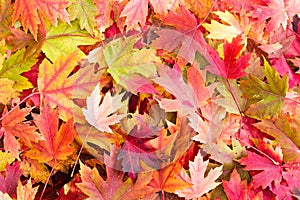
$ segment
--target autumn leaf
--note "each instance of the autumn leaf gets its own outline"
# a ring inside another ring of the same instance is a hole
[[[108,66],[108,71],[112,76],[116,82],[120,84],[130,91],[136,94],[137,92],[150,93],[157,93],[151,83],[147,78],[151,78],[156,76],[156,67],[155,63],[160,63],[160,59],[155,55],[156,51],[150,48],[135,49],[134,44],[141,38],[137,35],[134,35],[127,38],[119,38],[109,43],[105,46],[103,50],[103,54],[105,62]]]
[[[179,1],[175,0],[149,0],[150,3],[153,7],[155,13],[164,15],[167,14],[169,10],[175,10],[179,5]]]
[[[160,29],[155,32],[159,37],[152,41],[151,46],[155,48],[163,49],[171,52],[178,48],[179,48],[178,52],[176,51],[182,58],[191,63],[193,63],[197,50],[201,54],[205,53],[207,44],[206,43],[201,32],[197,27],[197,21],[194,15],[192,15],[188,9],[181,5],[176,12],[170,11],[163,20],[166,25],[174,26],[176,28],[175,30],[171,29]]]
[[[32,126],[28,123],[23,122],[27,119],[24,118],[31,112],[32,108],[26,108],[20,109],[19,107],[15,107],[2,121],[2,125],[1,132],[5,134],[4,141],[4,146],[6,150],[11,152],[15,158],[17,158],[19,153],[20,147],[18,142],[16,138],[17,137],[23,142],[27,145],[30,146],[32,145],[32,142],[37,142],[40,140],[44,140],[42,136],[36,132],[36,127]],[[7,114],[7,108],[4,109],[3,115]]]
[[[17,189],[17,200],[27,200],[34,199],[39,187],[38,186],[33,188],[32,185],[31,179],[29,179],[27,183],[24,185],[23,186],[21,182],[19,182]]]
[[[256,9],[255,9],[250,12],[253,18],[258,18],[259,22],[262,22],[270,18],[270,19],[267,24],[267,27],[269,31],[279,29],[281,25],[284,30],[286,30],[288,21],[289,19],[291,22],[292,17],[297,14],[300,13],[300,2],[296,0],[271,0],[265,5],[257,5]]]
[[[44,60],[41,64],[39,69],[38,80],[38,86],[39,90],[42,95],[42,99],[46,99],[50,104],[52,108],[59,106],[59,114],[60,118],[66,121],[71,118],[75,115],[76,120],[81,118],[79,112],[75,112],[78,107],[72,102],[71,98],[78,98],[85,99],[89,93],[98,82],[95,78],[96,77],[101,74],[101,71],[94,73],[88,73],[93,66],[87,66],[80,69],[77,73],[70,76],[69,77],[81,56],[75,52],[65,57],[59,58],[55,63],[51,64],[48,60]]]
[[[53,25],[57,26],[57,20],[58,18],[65,22],[69,22],[68,13],[66,9],[66,8],[69,4],[70,3],[66,0],[53,1],[51,0],[16,0],[15,4],[14,5],[13,22],[20,20],[21,23],[25,30],[25,31],[30,30],[30,31],[36,39],[36,37],[38,32],[38,25],[42,23],[43,20],[39,14],[40,13],[47,19],[49,19]]]
[[[209,12],[209,11],[211,8],[213,1],[209,0],[184,0],[182,3],[198,17],[198,18],[203,19]]]
[[[18,182],[23,172],[24,171],[20,169],[20,162],[16,162],[11,165],[8,165],[7,163],[6,170],[6,177],[4,177],[1,173],[0,176],[0,190],[1,192],[9,194],[12,197],[16,197],[17,191]]]
[[[112,26],[113,21],[110,17],[110,15],[113,9],[113,5],[115,2],[111,0],[96,0],[92,1],[95,3],[97,9],[96,12],[98,15],[96,16],[96,20],[97,26],[99,29],[101,33],[103,33],[107,27],[108,28],[111,24]]]
[[[190,187],[182,190],[177,190],[175,193],[179,195],[180,197],[184,197],[187,199],[198,198],[213,189],[221,183],[219,183],[215,182],[222,173],[222,166],[211,169],[206,177],[204,177],[205,172],[208,164],[208,161],[203,161],[203,157],[201,155],[200,150],[194,160],[189,162],[189,168],[191,177],[186,173],[184,169],[181,170],[180,174],[180,178],[185,181],[194,184]]]
[[[81,164],[81,168],[80,171],[82,182],[77,184],[76,184],[85,194],[89,196],[89,199],[99,199],[103,200],[110,199],[118,199],[114,197],[113,197],[115,194],[117,189],[123,185],[123,175],[121,172],[117,172],[107,177],[106,181],[100,176],[98,170],[95,168],[91,169],[85,165]]]
[[[234,160],[240,159],[240,158],[246,154],[246,150],[245,149],[236,139],[232,139],[232,148],[231,148],[228,146],[221,140],[218,141],[217,144],[211,143],[206,144],[203,148],[204,151],[211,155],[211,157],[210,158],[226,166],[233,166],[234,164]]]
[[[299,160],[300,158],[300,149],[299,151],[300,143],[300,138],[296,132],[294,131],[296,130],[291,129],[290,123],[285,115],[281,114],[280,114],[278,118],[274,121],[269,120],[265,119],[260,122],[253,124],[256,127],[260,130],[270,135],[276,139],[279,144],[282,144],[283,157],[284,161],[292,161],[296,159]]]
[[[1,151],[0,154],[0,171],[4,171],[6,169],[6,165],[9,164],[11,164],[15,159],[15,158],[12,153],[8,152],[5,152]]]
[[[3,66],[0,70],[0,78],[7,78],[15,82],[14,88],[19,91],[26,89],[32,88],[32,84],[28,81],[29,80],[21,75],[21,74],[30,70],[32,66],[36,63],[37,60],[33,58],[32,57],[23,62],[23,58],[25,51],[25,49],[21,49],[23,50],[18,51],[14,54],[8,59],[3,62]]]
[[[2,95],[0,97],[0,103],[4,104],[5,105],[9,103],[9,102],[12,98],[16,98],[18,95],[17,91],[13,88],[15,82],[6,78],[1,78],[0,81],[0,92]]]
[[[42,109],[40,115],[35,114],[33,115],[34,121],[45,140],[41,141],[38,143],[33,144],[33,148],[26,152],[27,156],[33,159],[37,159],[40,162],[48,162],[54,160],[67,159],[68,156],[73,153],[75,149],[72,147],[70,145],[74,138],[76,134],[74,129],[73,120],[71,119],[64,123],[59,128],[58,117],[58,109],[52,109],[46,104]]]
[[[1,0],[0,3],[0,14],[1,12],[0,19],[0,38],[5,38],[6,35],[7,37],[10,33],[9,29],[10,29],[12,22],[13,6],[11,2],[12,1],[6,0]]]
[[[159,65],[158,67],[158,71],[159,77],[153,79],[153,81],[160,85],[161,86],[170,93],[175,96],[177,100],[163,99],[159,102],[161,107],[167,111],[167,112],[180,110],[182,113],[184,115],[191,112],[197,108],[198,103],[194,91],[191,86],[185,83],[182,77],[182,75],[180,69],[178,65],[175,65],[173,69],[165,65]]]
[[[132,0],[128,2],[123,10],[120,15],[120,17],[126,17],[125,25],[127,26],[127,30],[134,29],[139,27],[139,24],[142,28],[144,26],[146,21],[146,17],[148,13],[148,0]]]
[[[90,169],[89,167],[81,163],[81,167],[80,171],[82,182],[76,184],[85,194],[89,196],[88,200],[89,199],[101,199],[106,200],[111,199],[115,200],[124,198],[128,199],[133,200],[137,198],[141,198],[147,194],[153,193],[153,189],[147,185],[152,178],[151,173],[143,173],[139,174],[135,183],[134,184],[130,177],[123,181],[124,175],[125,174],[120,171],[111,168],[114,164],[116,160],[116,147],[111,150],[111,156],[105,155],[107,177],[105,181],[99,174],[97,168]]]
[[[260,172],[253,176],[253,184],[256,188],[257,187],[261,186],[264,190],[267,186],[271,187],[272,182],[274,182],[276,187],[280,183],[282,179],[282,175],[281,160],[275,159],[275,158],[271,160],[270,157],[267,157],[259,155],[250,151],[247,151],[247,157],[242,158],[240,161],[241,164],[246,166],[245,169],[250,170],[256,171]],[[280,150],[276,148],[275,152],[279,154],[280,154]]]
[[[206,23],[203,24],[203,26],[206,30],[210,32],[207,36],[207,38],[218,39],[224,39],[230,42],[232,41],[232,39],[243,33],[243,29],[241,26],[239,21],[236,16],[229,12],[230,11],[225,10],[225,12],[219,11],[217,11],[211,12],[217,15],[220,19],[230,25],[226,25],[215,20],[212,20],[210,24]]]
[[[96,11],[96,7],[92,0],[72,0],[72,4],[68,7],[68,11],[70,15],[70,20],[72,21],[77,18],[79,20],[79,24],[81,29],[85,29],[92,35],[94,35],[95,19]]]
[[[109,126],[118,123],[122,118],[126,116],[127,115],[121,114],[113,114],[124,105],[120,102],[123,96],[123,94],[116,95],[112,97],[110,93],[111,92],[106,93],[103,99],[104,100],[101,100],[99,84],[97,84],[91,95],[86,99],[87,109],[82,109],[82,111],[88,123],[96,128],[100,131],[111,133],[113,133],[113,132]],[[101,105],[99,107],[99,103],[102,101]]]
[[[276,70],[270,66],[268,62],[265,59],[264,63],[265,67],[264,68],[264,73],[268,82],[266,83],[255,76],[249,75],[249,79],[241,81],[241,89],[244,95],[244,97],[248,99],[250,105],[248,109],[246,110],[246,114],[257,119],[270,118],[276,115],[281,109],[283,105],[285,96],[288,89],[288,79],[287,74],[281,78]]]
[[[39,29],[36,40],[31,33],[26,33],[22,30],[11,28],[11,32],[13,34],[9,36],[6,38],[7,44],[14,47],[12,49],[13,52],[24,48],[26,49],[22,58],[22,61],[24,61],[31,57],[33,57],[37,54],[39,54],[42,47],[44,43],[45,39],[46,32],[44,23],[43,23],[39,25]]]
[[[8,195],[10,194],[4,193],[0,191],[0,198],[3,200],[12,200],[12,198]]]
[[[153,174],[153,178],[149,184],[148,185],[152,187],[157,191],[163,191],[171,193],[173,193],[177,190],[183,189],[188,187],[192,184],[178,178],[178,175],[182,167],[179,161],[176,161],[170,165],[163,168],[154,172]]]
[[[279,58],[273,59],[272,62],[275,68],[281,76],[288,75],[289,79],[288,84],[289,82],[289,88],[292,88],[300,83],[300,75],[294,72],[293,71],[287,63],[284,56],[282,56]]]
[[[211,49],[210,53],[210,59],[206,60],[211,64],[205,68],[207,69],[207,70],[216,75],[222,76],[223,77],[227,79],[236,79],[246,75],[244,71],[243,70],[248,66],[249,58],[250,60],[250,56],[249,54],[244,56],[239,56],[244,45],[242,43],[241,36],[237,36],[239,37],[233,38],[231,43],[226,42],[225,40],[224,49],[224,60],[221,60],[219,55],[217,55],[217,51]]]
[[[227,112],[235,114],[240,114],[239,107],[243,112],[245,109],[247,99],[242,98],[242,92],[239,86],[236,82],[235,80],[229,80],[230,87],[234,94],[235,94],[235,98],[237,99],[237,103],[234,98],[230,92],[228,86],[225,82],[226,81],[219,82],[216,89],[219,91],[222,96],[221,98],[219,97],[212,99],[212,102],[216,103],[216,104],[225,108]],[[238,106],[237,104],[238,102]]]
[[[248,195],[247,194],[247,184],[246,180],[244,180],[242,181],[240,176],[238,172],[235,168],[231,174],[230,179],[231,180],[227,181],[223,180],[223,184],[224,190],[229,200],[233,200],[246,199]]]
[[[205,87],[205,78],[204,74],[201,74],[200,70],[199,70],[195,67],[191,67],[186,70],[188,83],[192,88],[195,94],[197,101],[197,106],[200,107],[201,107],[209,102],[207,101],[211,98],[211,94],[210,91],[208,87]]]
[[[154,138],[156,138],[160,127],[152,127],[149,125],[139,124],[133,128],[128,135],[124,138],[125,140],[119,153],[117,158],[121,160],[122,158],[122,171],[134,173],[146,170],[141,167],[141,163],[144,163],[150,169],[158,169],[160,166],[161,158],[155,154],[155,149],[148,145],[147,142],[151,141]]]
[[[46,40],[42,47],[42,50],[51,61],[54,62],[60,57],[69,55],[73,53],[74,51],[78,51],[78,53],[78,58],[82,58],[86,55],[81,51],[77,50],[79,45],[90,45],[94,44],[100,40],[92,37],[85,31],[80,29],[80,25],[78,21],[74,21],[70,24],[62,23],[58,23],[56,28],[47,22],[46,27]]]

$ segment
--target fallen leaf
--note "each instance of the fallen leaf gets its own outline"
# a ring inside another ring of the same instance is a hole
[[[36,37],[38,32],[38,25],[42,23],[42,19],[43,20],[39,14],[40,13],[47,19],[49,19],[53,25],[57,26],[57,20],[58,18],[65,22],[69,23],[68,13],[66,9],[66,8],[69,4],[70,3],[66,0],[60,0],[56,1],[48,0],[16,0],[15,4],[14,5],[13,21],[14,23],[19,19],[25,31],[30,30],[30,31],[36,39]]]
[[[52,109],[46,104],[41,110],[41,115],[33,114],[34,121],[45,140],[33,144],[33,148],[32,148],[24,154],[32,159],[36,159],[40,162],[49,162],[55,160],[65,159],[76,150],[72,147],[70,145],[74,138],[76,134],[74,129],[73,120],[71,119],[64,123],[59,128],[58,117],[58,109]]]
[[[240,24],[239,20],[236,16],[229,12],[230,11],[225,10],[225,12],[219,11],[217,11],[211,12],[217,15],[222,21],[228,24],[229,25],[226,25],[215,20],[212,20],[210,24],[206,23],[203,24],[203,26],[206,30],[210,32],[207,36],[207,38],[218,39],[224,39],[230,42],[231,42],[233,38],[237,37],[239,35],[244,31]]]
[[[0,176],[0,190],[2,193],[6,193],[10,195],[11,197],[15,198],[17,194],[17,188],[19,179],[23,172],[24,171],[20,170],[20,163],[18,162],[16,162],[11,165],[8,165],[7,163],[6,170],[6,177],[4,177],[1,173]]]
[[[120,17],[126,17],[125,25],[127,26],[127,30],[129,30],[139,28],[139,26],[143,27],[144,26],[146,22],[146,18],[148,13],[148,0],[132,0],[128,2],[122,11],[120,15]]]
[[[70,20],[72,21],[77,18],[79,20],[79,24],[81,29],[85,29],[92,35],[94,35],[95,19],[96,11],[96,7],[92,0],[73,0],[72,4],[68,7],[68,11],[70,15]]]
[[[194,162],[192,161],[189,162],[189,168],[191,177],[186,173],[184,169],[181,170],[180,174],[180,178],[185,181],[189,183],[194,184],[192,186],[181,190],[177,190],[175,193],[181,197],[183,197],[187,199],[198,198],[213,189],[221,183],[219,183],[215,182],[222,173],[222,166],[211,169],[206,177],[204,177],[205,172],[208,164],[208,161],[203,162],[203,158],[201,155],[200,150],[197,155],[194,159]]]
[[[276,70],[270,66],[268,62],[265,59],[264,63],[265,67],[264,68],[264,73],[268,82],[267,83],[254,76],[250,75],[248,80],[241,81],[241,89],[243,93],[245,98],[247,98],[250,105],[248,109],[246,110],[246,114],[254,118],[259,119],[266,118],[270,118],[280,112],[283,105],[285,96],[288,89],[288,79],[287,74],[281,78]]]
[[[19,154],[20,146],[16,138],[14,137],[18,137],[25,144],[29,146],[31,146],[33,142],[37,142],[44,139],[43,138],[42,136],[36,132],[36,127],[32,126],[28,123],[25,123],[25,117],[31,112],[32,108],[26,108],[20,109],[19,107],[15,107],[2,121],[2,126],[1,131],[5,134],[4,141],[4,147],[6,151],[10,151],[16,159],[17,158]],[[3,115],[7,113],[7,108],[4,109]]]
[[[113,114],[124,105],[120,102],[123,96],[122,94],[114,95],[116,96],[111,96],[110,92],[106,93],[102,100],[101,99],[99,84],[97,84],[90,96],[86,99],[87,109],[82,108],[82,111],[88,123],[96,128],[100,131],[104,132],[113,133],[113,132],[109,126],[109,125],[113,125],[119,122],[122,118],[126,116],[127,115],[121,114]],[[98,105],[101,101],[103,101],[102,102],[100,106]]]
[[[230,179],[231,180],[227,181],[223,180],[223,184],[224,190],[228,198],[228,200],[235,200],[246,199],[248,195],[247,194],[247,181],[245,180],[242,181],[240,176],[236,169],[236,167],[231,174]]]
[[[23,186],[21,182],[19,182],[17,189],[17,200],[31,200],[35,199],[35,196],[38,190],[39,186],[33,188],[32,185],[31,179],[29,179],[27,183],[24,185]]]

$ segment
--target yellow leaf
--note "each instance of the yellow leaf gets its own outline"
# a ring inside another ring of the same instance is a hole
[[[212,5],[212,1],[210,0],[184,0],[183,3],[183,4],[187,6],[187,8],[193,12],[198,18],[203,18],[208,14],[210,9]]]
[[[0,171],[4,171],[6,169],[6,165],[7,163],[10,164],[15,160],[15,157],[9,152],[4,152],[0,151]]]
[[[210,33],[207,37],[207,38],[218,39],[223,39],[227,40],[231,42],[233,38],[237,36],[243,32],[243,29],[240,24],[238,18],[226,10],[225,11],[225,12],[218,11],[212,12],[215,14],[224,22],[222,23],[214,20],[211,21],[211,24],[205,23],[204,22],[203,26],[206,30],[210,32]],[[225,21],[226,24],[224,24]]]
[[[5,104],[6,104],[13,98],[15,98],[19,95],[13,87],[15,82],[6,78],[1,78],[0,81],[0,95],[1,93],[0,99],[0,103]]]

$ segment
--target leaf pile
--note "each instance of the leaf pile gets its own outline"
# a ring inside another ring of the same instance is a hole
[[[125,1],[105,0],[0,0],[0,172],[0,199],[104,199],[154,200],[161,199],[300,199],[300,138],[299,134],[300,122],[299,74],[300,62],[300,0],[244,0],[240,1],[226,0],[221,1],[213,0],[129,0]]]

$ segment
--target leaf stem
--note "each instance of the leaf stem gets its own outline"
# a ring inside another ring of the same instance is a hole
[[[54,160],[54,165],[51,170],[49,175],[45,183],[43,190],[39,199],[40,200],[42,200],[42,198],[44,194],[50,179],[50,178],[52,175],[56,166],[57,161],[55,157]]]

